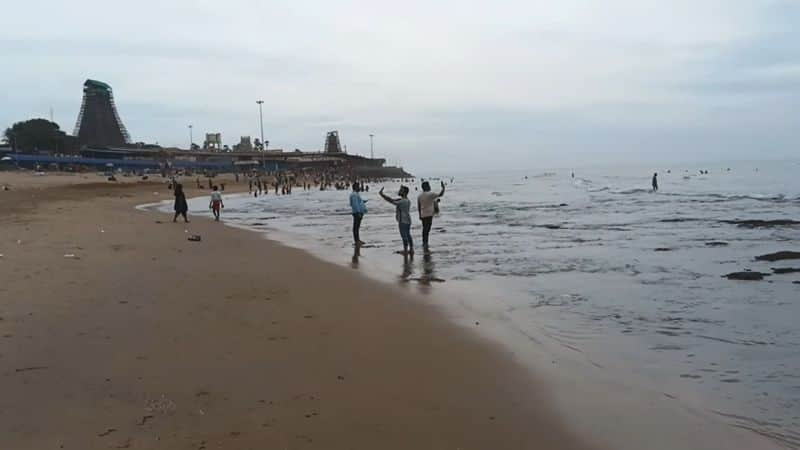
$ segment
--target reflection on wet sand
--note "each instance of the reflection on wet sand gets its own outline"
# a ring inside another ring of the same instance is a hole
[[[414,257],[403,253],[402,271],[397,280],[402,284],[408,283],[410,281],[415,281],[419,284],[420,292],[426,293],[430,292],[431,284],[437,282],[444,282],[444,279],[437,277],[436,272],[436,264],[431,254],[427,252],[423,257],[419,266],[420,276],[415,278],[414,275],[417,270]]]
[[[402,272],[399,278],[400,283],[407,283],[411,278],[414,272],[414,268],[413,264],[414,260],[412,256],[405,254],[403,256],[403,263]]]
[[[358,269],[359,265],[359,259],[361,255],[360,252],[360,246],[356,245],[355,244],[353,255],[351,261],[351,267],[354,269]]]
[[[422,275],[416,279],[421,285],[429,287],[433,282],[440,283],[445,281],[445,280],[436,276],[436,264],[433,258],[431,253],[426,252],[423,257],[422,268]]]

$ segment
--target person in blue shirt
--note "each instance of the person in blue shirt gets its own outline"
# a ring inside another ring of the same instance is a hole
[[[366,205],[366,201],[362,199],[359,193],[360,189],[359,183],[353,183],[352,187],[353,191],[350,195],[350,203],[353,220],[353,234],[354,242],[356,246],[364,245],[365,243],[360,240],[360,228],[363,217],[367,210]]]

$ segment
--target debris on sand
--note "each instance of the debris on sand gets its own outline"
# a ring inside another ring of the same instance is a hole
[[[201,241],[201,236],[199,235],[192,235],[187,238],[189,241],[193,241],[197,242]]]
[[[139,423],[140,426],[142,426],[146,424],[148,420],[152,419],[155,417],[152,415],[147,415],[143,416]]]
[[[741,272],[734,272],[723,276],[730,280],[758,281],[763,280],[765,276],[770,276],[770,274],[758,272],[746,271]]]
[[[99,434],[98,435],[99,437],[103,437],[107,436],[116,431],[116,429],[114,428],[108,428],[106,431]]]
[[[790,251],[782,251],[774,253],[757,256],[755,259],[759,261],[768,261],[772,262],[780,260],[795,259],[800,259],[800,252]]]
[[[31,367],[19,368],[14,371],[18,373],[21,372],[40,370],[46,369],[49,367],[45,366],[33,366]]]

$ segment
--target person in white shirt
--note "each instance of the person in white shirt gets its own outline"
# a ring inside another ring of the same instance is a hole
[[[212,211],[215,218],[215,221],[219,221],[220,217],[220,212],[221,208],[225,208],[222,200],[222,196],[218,189],[218,186],[214,185],[212,189],[210,205],[209,206]]]
[[[438,194],[431,191],[430,182],[424,181],[422,185],[423,192],[418,197],[418,208],[419,214],[423,227],[423,250],[427,252],[429,249],[429,236],[432,225],[434,215],[438,212],[437,203],[440,197],[444,196],[445,190],[445,183],[441,181],[441,190]]]

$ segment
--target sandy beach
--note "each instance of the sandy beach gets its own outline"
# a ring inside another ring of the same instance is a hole
[[[747,431],[735,429],[656,394],[645,396],[626,390],[619,379],[615,387],[593,384],[575,365],[552,366],[549,361],[519,361],[511,351],[453,324],[426,298],[323,261],[250,232],[227,227],[206,217],[191,217],[191,224],[172,223],[171,216],[135,209],[136,205],[172,199],[163,180],[108,183],[95,176],[44,176],[1,173],[0,183],[11,187],[0,193],[5,209],[0,215],[0,420],[0,449],[264,449],[462,449],[777,448],[772,442]],[[186,182],[187,196],[208,195]],[[202,236],[200,243],[186,240],[193,233]]]

